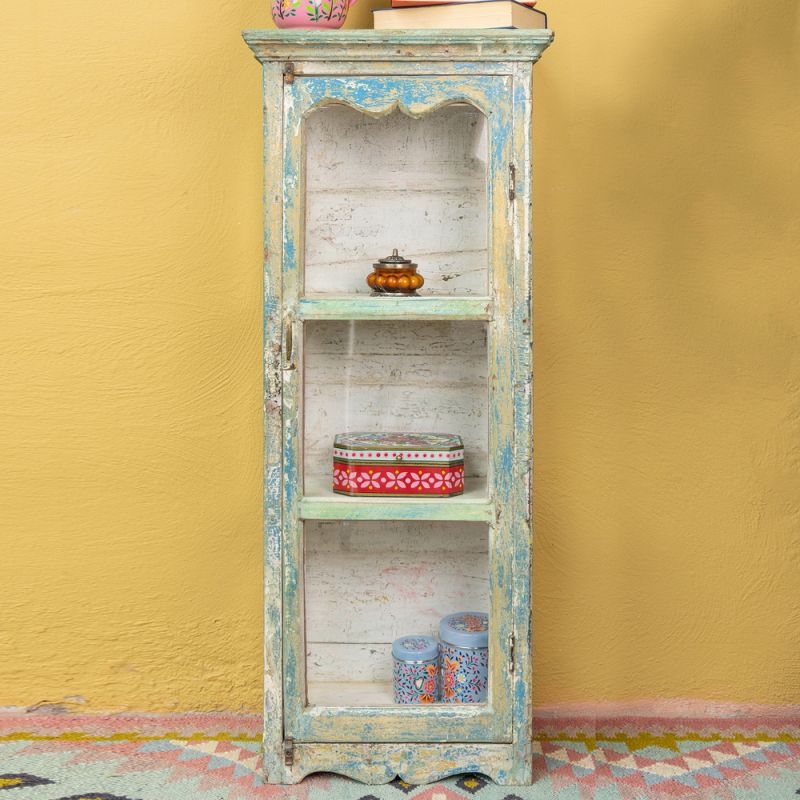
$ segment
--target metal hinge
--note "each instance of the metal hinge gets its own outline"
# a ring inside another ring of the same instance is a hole
[[[294,762],[294,741],[292,737],[286,737],[284,741],[284,762],[286,766],[293,766]]]
[[[509,165],[509,188],[508,192],[509,200],[512,201],[515,199],[516,194],[515,190],[516,178],[516,169],[513,163]]]
[[[293,62],[289,61],[290,62],[286,62],[283,68],[283,78],[285,83],[290,84],[294,82],[295,76],[295,68]]]
[[[513,633],[509,636],[508,645],[508,668],[509,672],[513,674],[515,670],[515,636]]]

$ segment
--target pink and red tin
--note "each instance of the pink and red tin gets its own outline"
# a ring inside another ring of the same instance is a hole
[[[462,494],[464,490],[464,450],[461,438],[453,434],[415,433],[356,432],[335,435],[333,465],[333,492],[346,495],[387,497],[403,495],[448,497]]]

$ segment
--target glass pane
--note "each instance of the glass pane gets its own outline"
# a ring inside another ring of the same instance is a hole
[[[487,323],[467,321],[428,322],[378,321],[315,321],[304,324],[304,476],[306,496],[332,492],[332,459],[335,434],[359,432],[389,432],[455,434],[463,440],[464,452],[465,495],[485,494],[488,452]]]
[[[415,120],[399,112],[377,119],[345,106],[327,106],[313,112],[305,122],[306,176],[305,293],[370,293],[365,280],[374,262],[391,254],[394,248],[417,264],[426,284],[419,292],[430,295],[487,295],[487,202],[486,198],[487,142],[485,118],[476,108],[464,103],[447,106]]]
[[[437,636],[441,618],[459,611],[489,612],[488,568],[489,532],[484,523],[444,522],[354,522],[308,521],[304,522],[307,704],[343,707],[394,704],[392,642],[399,637]],[[487,653],[466,653],[463,659],[453,650],[447,650],[451,657],[443,674],[404,671],[398,675],[407,698],[418,682],[422,702],[443,701],[452,702],[474,696],[486,685]],[[424,685],[431,677],[436,683],[437,697],[424,693],[433,687]]]

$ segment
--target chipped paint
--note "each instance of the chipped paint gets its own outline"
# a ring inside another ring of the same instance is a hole
[[[530,67],[553,37],[549,31],[413,32],[348,31],[332,37],[314,32],[250,31],[244,37],[265,67],[265,110],[276,130],[280,119],[283,139],[265,123],[267,195],[282,199],[282,215],[273,202],[265,204],[266,249],[265,362],[268,412],[265,484],[267,532],[267,708],[283,708],[283,716],[269,714],[264,738],[266,771],[270,782],[296,782],[311,771],[334,771],[370,783],[386,783],[396,777],[418,784],[463,771],[483,772],[501,783],[527,783],[531,781],[530,622],[531,537],[529,503],[531,417],[530,388],[531,254],[529,220]],[[415,119],[454,103],[468,103],[486,115],[488,133],[489,297],[427,297],[379,304],[367,298],[302,297],[305,217],[304,120],[316,109],[340,103],[377,118],[398,111]],[[304,620],[303,519],[372,519],[483,520],[490,522],[490,696],[485,706],[306,706],[306,650]],[[477,501],[367,503],[302,497],[302,370],[281,361],[274,342],[293,342],[292,362],[303,364],[303,321],[313,319],[451,319],[480,320],[488,323],[489,448],[488,497]],[[280,60],[293,61],[296,80],[283,83]],[[292,737],[292,758],[284,758],[283,737]],[[517,638],[512,663],[507,652],[513,634]],[[280,496],[282,513],[278,524],[274,504]],[[279,387],[283,402],[271,404]]]
[[[367,296],[359,297],[356,305],[351,298],[325,297],[300,298],[298,302],[298,314],[304,320],[368,319],[439,320],[489,320],[492,316],[492,300],[487,297],[446,297],[425,295],[417,297],[375,297]]]
[[[341,61],[345,74],[357,74],[361,68],[374,75],[373,63],[380,65],[393,74],[416,74],[432,63],[445,62],[447,70],[482,74],[491,70],[491,63],[520,61],[530,64],[536,62],[554,38],[551,30],[493,30],[456,30],[448,31],[430,30],[408,31],[343,30],[334,32],[309,30],[247,30],[243,37],[261,62],[272,60],[302,62],[307,59],[321,64],[324,69]],[[303,67],[295,63],[295,75],[309,74]],[[364,66],[358,62],[370,62]]]

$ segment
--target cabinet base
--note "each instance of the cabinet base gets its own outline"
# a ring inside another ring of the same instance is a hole
[[[386,784],[397,778],[414,785],[425,784],[462,773],[480,773],[500,785],[530,785],[532,781],[532,768],[529,751],[524,754],[512,744],[435,744],[295,743],[290,767],[273,754],[265,753],[265,770],[267,782],[273,784],[295,784],[313,772],[330,772],[351,778],[366,784]]]

